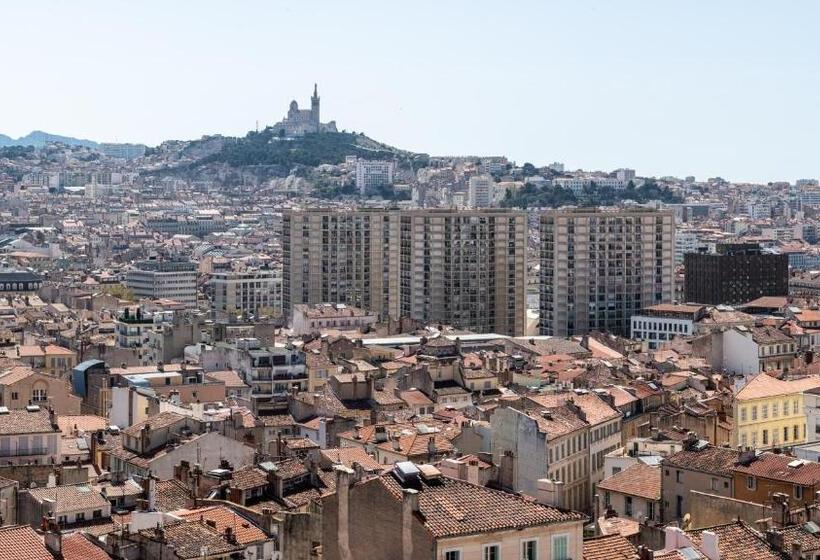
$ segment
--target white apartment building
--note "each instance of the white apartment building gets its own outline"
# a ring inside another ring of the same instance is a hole
[[[393,176],[394,166],[393,162],[383,161],[375,161],[359,159],[356,163],[356,186],[360,194],[366,194],[369,189],[382,186],[393,184]]]
[[[627,185],[629,181],[633,181],[636,177],[636,173],[634,169],[624,168],[616,169],[614,173],[616,179],[625,183]]]
[[[675,265],[681,265],[684,261],[684,255],[688,253],[696,253],[699,245],[698,235],[694,231],[678,230],[675,235]]]
[[[184,261],[142,261],[136,263],[126,276],[126,285],[133,293],[137,299],[170,299],[183,304],[189,308],[195,308],[197,304],[197,270],[196,263]]]
[[[218,271],[213,273],[208,282],[208,286],[212,299],[213,310],[224,313],[237,311],[244,317],[251,315],[257,317],[264,312],[271,313],[275,316],[282,314],[282,279],[281,272],[270,269],[251,269],[243,271]]]
[[[374,325],[378,322],[378,316],[374,313],[343,304],[320,304],[314,305],[301,304],[294,306],[292,324],[293,335],[304,335],[329,329],[340,330],[361,330]]]
[[[642,310],[631,318],[631,338],[644,342],[649,350],[657,349],[666,342],[678,336],[691,336],[695,331],[695,323],[706,314],[706,306],[697,305],[659,304]]]
[[[494,195],[495,185],[493,178],[488,175],[473,176],[469,180],[469,206],[472,208],[484,208],[492,206],[493,199]]]
[[[545,212],[540,217],[541,237],[540,272],[541,276],[540,319],[540,335],[569,336],[594,330],[623,335],[629,334],[631,316],[647,306],[672,302],[674,294],[674,213],[670,211],[656,211],[643,208],[606,210],[579,208],[567,208]]]
[[[599,188],[610,187],[616,190],[624,190],[627,186],[629,182],[615,178],[604,176],[590,176],[586,177],[563,177],[554,179],[553,183],[556,187],[560,187],[571,190],[575,195],[582,194],[584,189],[592,186],[593,182]]]

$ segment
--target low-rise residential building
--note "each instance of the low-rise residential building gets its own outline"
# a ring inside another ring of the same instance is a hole
[[[416,466],[401,462],[389,473],[367,479],[355,480],[356,474],[352,469],[337,467],[336,492],[322,497],[323,555],[328,560],[342,560],[353,556],[373,560],[393,560],[399,556],[407,560],[455,560],[512,558],[562,560],[581,558],[583,514],[544,504],[554,497],[545,490],[536,502],[513,495],[445,477],[431,465]]]
[[[732,470],[739,458],[739,452],[733,449],[711,445],[702,440],[691,438],[685,442],[685,449],[663,458],[661,466],[662,472],[662,502],[663,522],[682,521],[685,515],[691,511],[691,490],[727,497],[733,497],[734,485]]]
[[[656,349],[676,337],[690,336],[694,334],[696,322],[706,314],[706,307],[702,305],[664,304],[659,304],[642,309],[638,314],[631,316],[631,338],[645,342],[649,349]]]
[[[733,404],[733,411],[735,426],[733,444],[761,449],[798,445],[807,442],[807,419],[804,401],[804,394],[807,390],[820,387],[820,376],[810,377],[792,380],[780,380],[762,372],[751,379],[736,393]]]
[[[0,372],[0,405],[10,409],[24,409],[27,405],[51,406],[58,415],[69,414],[79,414],[81,406],[81,399],[72,393],[67,381],[50,374],[35,371],[26,366],[16,366]]]
[[[98,522],[111,517],[111,504],[99,491],[89,484],[77,484],[49,487],[33,488],[21,491],[19,495],[19,506],[18,511],[19,521],[37,527],[41,526],[43,518],[53,517],[61,528],[85,523]]]
[[[0,407],[0,459],[5,464],[57,464],[61,463],[60,442],[60,430],[54,412],[35,405],[30,405],[22,409],[9,409],[5,407]]]
[[[651,466],[639,461],[626,469],[598,483],[598,493],[601,512],[612,510],[621,518],[626,518],[641,521],[648,520],[659,521],[661,514],[661,469]]]
[[[770,452],[757,454],[753,451],[744,452],[732,470],[734,482],[734,497],[740,500],[761,504],[775,505],[774,494],[783,494],[788,497],[790,507],[798,507],[809,506],[815,502],[816,491],[820,490],[820,464]]]

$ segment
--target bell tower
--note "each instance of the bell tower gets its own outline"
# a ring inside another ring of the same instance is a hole
[[[318,91],[317,84],[314,84],[314,90],[313,95],[311,98],[311,119],[316,128],[317,133],[319,131],[320,119],[320,99],[318,95]]]

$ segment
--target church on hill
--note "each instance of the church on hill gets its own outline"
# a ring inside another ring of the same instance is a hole
[[[311,133],[324,132],[337,132],[336,124],[334,120],[327,123],[320,123],[320,99],[318,95],[318,89],[316,84],[314,84],[314,91],[311,100],[311,105],[310,109],[300,109],[296,100],[291,101],[287,115],[282,120],[271,127],[275,134],[282,134],[287,137],[296,137]]]

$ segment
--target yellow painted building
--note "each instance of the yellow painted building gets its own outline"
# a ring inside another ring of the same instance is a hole
[[[803,392],[820,386],[820,376],[809,377],[793,380],[779,380],[765,373],[760,373],[735,394],[733,407],[735,426],[733,437],[734,444],[760,449],[798,445],[806,442],[806,419]]]

